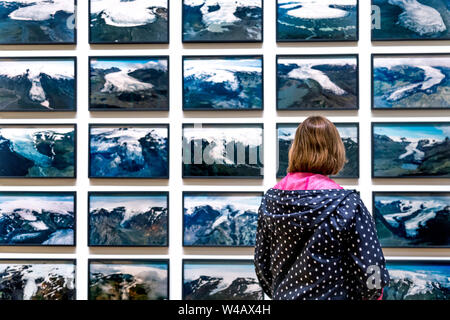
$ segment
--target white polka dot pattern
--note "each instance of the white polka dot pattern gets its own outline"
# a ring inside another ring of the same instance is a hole
[[[321,190],[284,190],[271,188],[265,194],[259,208],[258,226],[255,251],[255,269],[261,286],[266,294],[274,300],[298,300],[375,299],[381,295],[381,289],[373,289],[367,285],[369,277],[378,277],[381,288],[389,283],[389,275],[385,265],[385,260],[377,237],[373,218],[365,206],[356,190],[333,189]],[[369,266],[377,266],[380,271],[368,273]]]

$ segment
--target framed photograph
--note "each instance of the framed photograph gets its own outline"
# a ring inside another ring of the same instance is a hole
[[[0,60],[0,112],[33,112],[76,111],[77,106],[76,73],[76,57],[2,57]],[[1,10],[1,0],[0,2],[0,12]]]
[[[89,178],[127,178],[168,179],[169,175],[169,124],[89,124]]]
[[[450,260],[391,260],[387,259],[387,267],[390,277],[389,286],[385,287],[383,291],[383,300],[450,300],[450,283],[448,279],[450,278]]]
[[[88,192],[88,211],[89,215],[88,228],[88,242],[89,246],[140,247],[168,247],[168,192]]]
[[[428,40],[450,40],[450,3],[446,0],[372,0],[372,41],[395,41]]]
[[[242,179],[246,178],[263,179],[263,124],[210,124],[183,124],[183,155],[182,166],[183,178],[229,178]]]
[[[0,0],[0,45],[17,45],[76,44],[76,0],[32,0]]]
[[[359,1],[355,0],[276,0],[276,10],[277,14],[276,33],[277,42],[308,42],[331,41],[358,41],[358,33],[359,17],[358,13]]]
[[[255,271],[253,260],[223,260],[183,259],[183,289],[182,300],[264,300],[264,295],[263,291],[260,287]]]
[[[377,230],[378,237],[382,246],[387,248],[394,247],[450,247],[450,192],[373,192],[373,212]]]
[[[169,300],[169,259],[132,259],[128,260],[122,259],[107,260],[103,259],[89,259],[88,263],[89,267],[88,274],[89,278],[88,289],[88,300]]]
[[[346,153],[347,161],[343,169],[336,175],[330,177],[335,178],[344,178],[359,179],[359,123],[335,123],[345,147]],[[291,145],[294,139],[296,130],[299,124],[297,123],[277,123],[277,160],[278,158],[277,167],[277,178],[282,178],[286,176],[289,163],[288,154]]]
[[[277,55],[277,110],[355,110],[359,108],[359,59],[357,55]]]
[[[90,57],[89,81],[89,110],[94,111],[165,111],[169,110],[169,56],[139,56],[131,57],[127,57]]]
[[[0,124],[0,178],[76,178],[76,124]]]
[[[450,109],[450,71],[450,54],[377,54],[372,56],[372,109],[386,109],[390,110],[399,109]]]
[[[450,154],[450,122],[399,122],[395,123],[383,122],[374,122],[372,125],[372,178],[450,178],[450,165],[448,161]]]
[[[182,36],[183,42],[263,42],[263,0],[219,0],[215,1],[205,0],[183,0],[182,18]]]
[[[263,192],[205,192],[183,192],[183,246],[200,247],[253,247],[255,244],[258,214],[258,209],[261,203]]]
[[[169,0],[89,0],[89,44],[146,44],[169,43]]]
[[[76,242],[76,192],[6,192],[4,191],[0,193],[0,246],[75,246]]]
[[[54,260],[44,259],[40,260],[36,259],[0,259],[0,300],[76,300],[76,289],[75,285],[76,265],[76,261],[67,259],[58,259]]]
[[[240,111],[257,110],[263,110],[263,56],[183,56],[183,111],[212,111],[216,110],[223,111],[242,110]]]

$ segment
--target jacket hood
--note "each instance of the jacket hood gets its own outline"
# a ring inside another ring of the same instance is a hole
[[[286,224],[290,224],[299,225],[303,230],[314,229],[323,221],[331,219],[336,222],[335,226],[339,229],[344,227],[351,219],[353,215],[346,210],[339,210],[343,207],[346,208],[350,207],[344,202],[348,197],[353,194],[359,195],[358,191],[351,189],[331,189],[309,190],[286,190],[271,188],[264,195],[259,209],[259,213],[264,219],[272,221],[271,225]]]

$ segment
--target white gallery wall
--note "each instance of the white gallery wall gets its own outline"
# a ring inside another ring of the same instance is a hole
[[[0,179],[0,191],[77,191],[77,245],[73,248],[13,247],[0,247],[0,258],[71,258],[77,260],[76,286],[78,299],[87,299],[88,289],[88,258],[161,258],[170,259],[170,299],[181,299],[182,277],[182,258],[253,259],[253,250],[249,248],[182,248],[182,191],[263,191],[276,184],[276,124],[286,122],[300,122],[310,115],[321,114],[336,122],[360,122],[360,178],[336,180],[345,187],[358,189],[367,207],[372,210],[372,191],[450,191],[449,179],[371,179],[371,122],[396,121],[400,122],[423,121],[450,121],[450,110],[394,111],[385,110],[371,111],[371,53],[450,53],[450,41],[400,42],[370,43],[371,19],[370,0],[360,0],[359,43],[275,43],[276,17],[275,0],[264,0],[264,42],[247,44],[181,44],[182,0],[170,0],[170,45],[88,45],[88,0],[78,0],[77,46],[0,46],[0,56],[76,56],[78,61],[77,76],[78,111],[74,113],[0,113],[2,123],[76,123],[78,132],[77,141],[77,179]],[[360,78],[360,111],[276,111],[276,54],[358,54]],[[260,54],[264,56],[264,111],[240,112],[182,112],[182,55],[230,55],[249,54]],[[169,191],[169,248],[89,248],[87,244],[87,191]],[[170,112],[88,112],[88,56],[118,56],[123,55],[170,55]],[[170,123],[170,180],[109,179],[88,179],[88,127],[89,123]],[[264,180],[214,179],[182,179],[182,123],[264,123]],[[450,258],[450,249],[425,249],[385,249],[385,255],[391,257]]]

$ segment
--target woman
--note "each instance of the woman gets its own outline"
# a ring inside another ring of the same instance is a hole
[[[277,184],[265,193],[259,209],[258,226],[255,251],[255,268],[261,286],[266,294],[274,300],[289,299],[329,299],[349,299],[354,300],[381,299],[382,289],[389,281],[389,275],[385,265],[385,260],[376,233],[373,219],[356,190],[346,190],[326,176],[337,174],[345,164],[345,149],[339,133],[333,123],[321,116],[308,117],[297,129],[294,140],[289,151],[289,163],[287,175]]]

